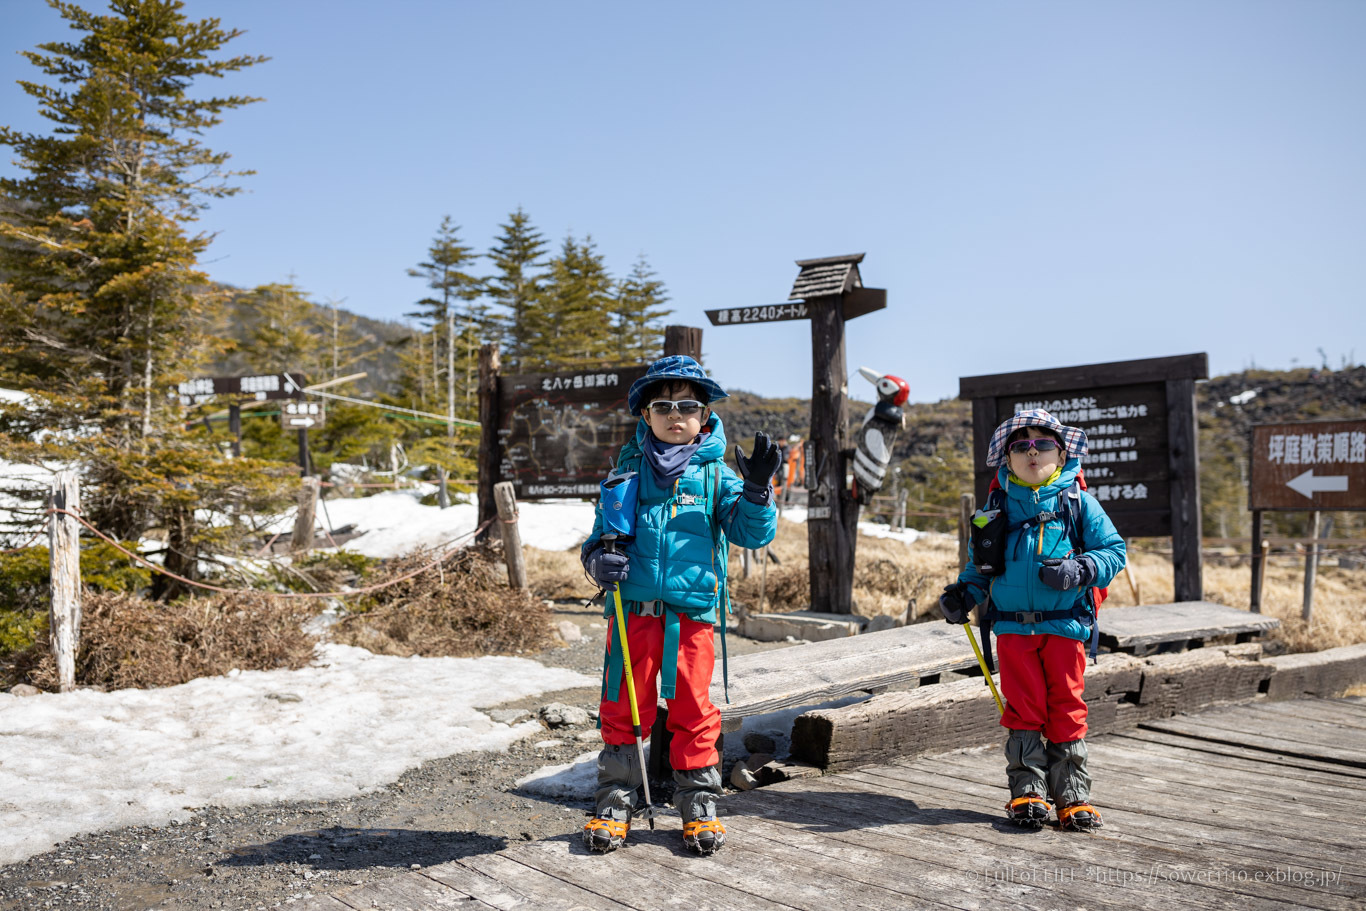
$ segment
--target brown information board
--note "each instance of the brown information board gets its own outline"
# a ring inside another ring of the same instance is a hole
[[[646,373],[645,365],[554,373],[499,376],[498,385],[500,479],[513,482],[518,500],[595,496],[620,449],[635,431],[638,419],[626,413],[627,393],[632,383]]]
[[[1366,510],[1366,420],[1350,421],[1322,421],[1257,425],[1252,428],[1249,495],[1249,510]]]
[[[1172,536],[1175,601],[1201,600],[1203,590],[1200,548],[1201,531],[1194,381],[1208,377],[1208,357],[1202,353],[1169,357],[960,378],[960,397],[972,400],[976,501],[983,502],[995,470],[984,465],[990,437],[998,425],[1020,411],[1043,408],[1067,425],[1078,426],[1088,434],[1088,454],[1081,463],[1089,492],[1099,500],[1122,536]]]

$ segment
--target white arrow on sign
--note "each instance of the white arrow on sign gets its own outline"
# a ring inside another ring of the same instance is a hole
[[[1309,499],[1313,498],[1314,494],[1318,492],[1346,492],[1348,488],[1348,476],[1323,476],[1315,477],[1314,470],[1310,469],[1293,479],[1287,482],[1287,486]]]
[[[288,419],[290,426],[299,427],[311,427],[316,423],[314,419],[310,417],[292,417]]]

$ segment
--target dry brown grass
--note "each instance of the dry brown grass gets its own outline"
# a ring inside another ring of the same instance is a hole
[[[378,591],[332,628],[332,640],[361,647],[381,655],[463,656],[522,653],[539,650],[550,645],[549,612],[540,597],[509,589],[499,545],[461,550],[446,560],[440,572],[430,571]],[[433,551],[417,551],[392,562],[370,577],[371,585],[401,576],[434,559]]]
[[[303,631],[304,624],[320,608],[317,604],[260,593],[221,595],[162,604],[130,594],[86,591],[83,596],[80,645],[76,663],[76,684],[110,689],[159,687],[180,684],[199,677],[223,674],[234,668],[253,670],[305,667],[312,659],[315,639]],[[26,682],[44,689],[55,690],[59,680],[46,636],[17,656],[5,675],[9,683]]]
[[[1314,651],[1366,642],[1366,571],[1344,569],[1320,561],[1316,580],[1312,621],[1308,626],[1302,621],[1304,557],[1273,556],[1268,562],[1263,591],[1263,613],[1281,620],[1281,626],[1273,637],[1283,640],[1291,652]],[[1251,570],[1247,558],[1231,558],[1207,555],[1203,567],[1204,599],[1245,610],[1250,606]],[[1170,557],[1140,549],[1130,553],[1130,565],[1144,603],[1169,603],[1173,595],[1173,572]],[[1112,584],[1106,606],[1123,606],[1135,603],[1123,573]]]

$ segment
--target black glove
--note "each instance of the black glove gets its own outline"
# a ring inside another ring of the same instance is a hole
[[[953,625],[961,625],[968,622],[972,607],[965,599],[965,583],[955,583],[944,588],[944,592],[940,597],[938,602],[946,621]]]
[[[764,432],[756,432],[753,448],[748,460],[744,455],[739,445],[734,448],[738,472],[744,480],[743,495],[749,500],[760,505],[768,505],[770,498],[771,479],[781,465],[781,455],[778,445]]]
[[[615,590],[618,583],[625,580],[629,572],[629,563],[626,554],[618,552],[610,554],[600,547],[592,551],[585,560],[585,567],[590,575],[601,588],[608,590]]]
[[[1074,559],[1045,559],[1039,570],[1039,579],[1053,589],[1064,591],[1080,587],[1087,587],[1096,579],[1097,573],[1093,563],[1089,558],[1084,556]]]

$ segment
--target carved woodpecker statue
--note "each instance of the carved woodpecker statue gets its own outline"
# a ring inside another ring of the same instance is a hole
[[[885,375],[865,367],[859,367],[859,373],[875,385],[878,395],[878,403],[866,413],[857,436],[853,467],[854,480],[852,495],[862,505],[883,486],[896,436],[904,425],[904,417],[901,407],[909,398],[909,387],[905,380],[892,375]]]

